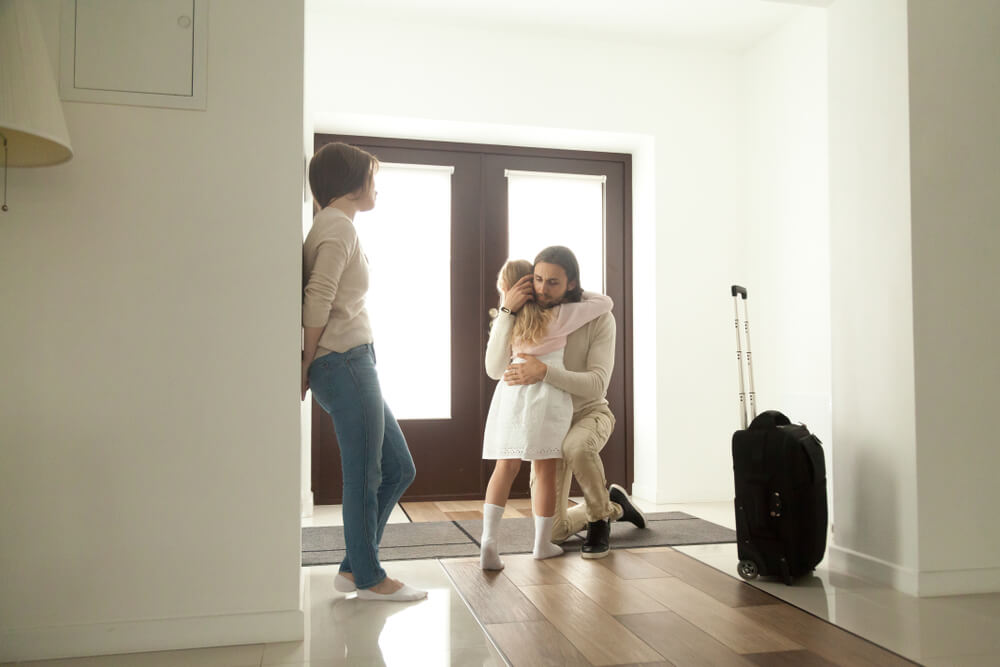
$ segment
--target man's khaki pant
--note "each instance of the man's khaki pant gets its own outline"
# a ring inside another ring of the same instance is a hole
[[[600,457],[600,452],[606,444],[615,424],[615,419],[606,405],[575,414],[562,448],[563,458],[557,463],[556,480],[556,505],[552,531],[552,541],[557,543],[584,529],[588,522],[604,519],[616,520],[622,516],[622,506],[610,501],[603,463]],[[570,487],[574,475],[586,499],[584,504],[568,508]]]

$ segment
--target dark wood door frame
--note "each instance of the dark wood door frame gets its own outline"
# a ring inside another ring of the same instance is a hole
[[[504,175],[505,169],[556,173],[595,174],[605,175],[605,259],[606,293],[616,302],[614,313],[617,325],[614,367],[608,390],[609,407],[616,418],[616,427],[602,453],[608,480],[632,486],[631,413],[631,362],[626,360],[626,350],[631,350],[630,284],[626,285],[624,234],[608,233],[608,230],[625,230],[625,202],[626,162],[613,159],[591,159],[575,154],[570,158],[547,153],[541,156],[531,155],[487,154],[483,163],[485,233],[484,280],[484,299],[496,301],[497,297],[493,279],[507,257],[508,182]],[[512,488],[512,496],[529,496],[529,466],[523,466]],[[593,276],[581,275],[583,288],[601,291],[601,286],[593,284]],[[489,382],[483,397],[485,407],[489,405],[495,383]],[[484,462],[484,474],[487,480],[493,468],[493,462]],[[574,479],[570,494],[581,495]],[[565,244],[572,249],[573,243],[569,241]],[[535,257],[524,257],[530,261]]]
[[[504,159],[511,158],[518,164],[511,168],[568,173],[608,173],[607,202],[620,201],[620,210],[606,211],[607,221],[620,215],[620,234],[608,234],[605,242],[606,266],[609,286],[615,284],[614,294],[617,335],[615,366],[608,394],[617,423],[606,451],[624,447],[624,470],[605,456],[609,481],[623,483],[630,489],[634,476],[634,441],[632,372],[632,290],[631,155],[625,154],[339,135],[315,134],[315,149],[331,141],[343,141],[367,149],[386,162],[428,163],[426,152],[437,152],[464,163],[466,177],[474,171],[480,180],[477,197],[484,191],[488,171],[495,171]],[[481,387],[470,397],[453,390],[453,418],[471,418],[467,413],[478,411],[462,430],[472,428],[479,445],[494,384],[486,376],[482,364],[487,335],[486,312],[496,305],[495,275],[506,256],[506,178],[502,178],[502,196],[488,203],[482,196],[472,213],[469,202],[453,188],[452,220],[477,221],[479,238],[476,274],[484,288],[466,296],[453,278],[453,294],[474,300],[479,318],[473,335],[469,310],[463,320],[453,298],[452,341],[461,348],[452,357],[458,360],[471,358],[471,348],[476,348]],[[468,461],[461,462],[414,451],[418,479],[403,498],[413,500],[480,499],[493,463],[481,462],[478,475],[471,474]],[[330,417],[314,401],[312,413],[312,483],[316,504],[341,503],[339,452],[328,444],[335,440]],[[478,482],[478,487],[441,494],[432,487],[420,483],[420,470],[450,470],[462,478],[461,484]],[[400,421],[405,435],[416,440],[426,436],[422,432],[435,427],[434,420]],[[527,466],[525,466],[511,497],[527,496]],[[471,240],[457,238],[453,225],[453,262],[458,255],[457,244]],[[452,363],[453,388],[461,370],[468,370]],[[612,392],[623,398],[612,402]],[[580,493],[574,482],[573,494]]]

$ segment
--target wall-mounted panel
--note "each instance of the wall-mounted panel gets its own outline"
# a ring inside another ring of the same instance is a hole
[[[205,62],[207,50],[207,0],[64,0],[62,21],[60,88],[64,100],[195,109],[205,109]]]

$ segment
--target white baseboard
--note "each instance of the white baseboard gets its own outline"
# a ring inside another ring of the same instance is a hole
[[[920,572],[919,593],[920,597],[931,597],[953,595],[980,594],[1000,592],[1000,568],[983,568],[977,569]]]
[[[314,511],[314,495],[312,491],[304,492],[301,497],[301,518],[312,518]]]
[[[918,580],[917,571],[833,544],[830,544],[827,555],[828,565],[831,570],[843,573],[880,584],[886,585],[909,595],[916,596],[918,588]]]
[[[657,503],[655,496],[655,490],[639,483],[633,483],[631,492],[631,496],[652,503]]]
[[[836,545],[830,545],[828,553],[828,564],[830,569],[888,586],[913,597],[935,597],[940,596],[993,593],[1000,592],[1000,568],[985,568],[937,571],[919,571],[904,567]]]
[[[304,639],[304,613],[298,610],[199,617],[23,628],[7,628],[0,630],[0,662],[11,662],[157,651],[293,641]]]
[[[732,503],[732,496],[711,499],[707,499],[703,497],[699,497],[695,499],[688,497],[675,497],[674,495],[666,493],[658,493],[658,489],[651,485],[646,485],[635,482],[632,486],[631,496],[657,505],[680,504],[707,503],[725,502],[723,503]]]

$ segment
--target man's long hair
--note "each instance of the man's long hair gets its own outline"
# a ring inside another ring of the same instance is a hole
[[[553,311],[543,308],[534,301],[527,301],[517,313],[512,333],[512,344],[533,344],[541,341],[544,336],[553,317]],[[508,260],[501,269],[498,276],[498,281],[506,293],[521,277],[533,275],[533,265],[526,260]],[[502,296],[500,305],[504,304]]]
[[[564,246],[549,246],[541,251],[534,260],[534,264],[543,263],[555,264],[563,268],[567,277],[567,284],[574,281],[577,285],[572,289],[568,289],[564,297],[564,302],[581,302],[583,290],[579,278],[579,265],[574,253],[568,248]]]

